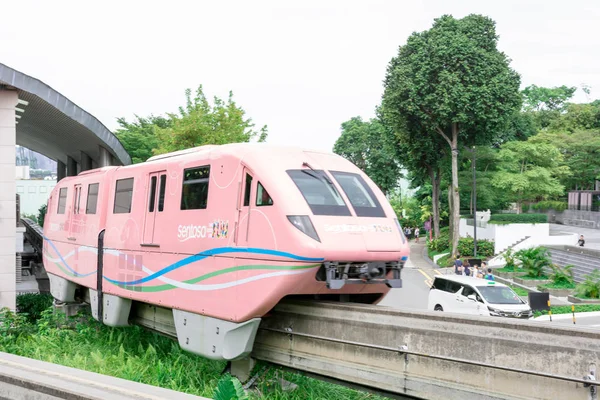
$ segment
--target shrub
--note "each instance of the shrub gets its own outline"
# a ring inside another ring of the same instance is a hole
[[[573,285],[574,281],[573,270],[572,272],[573,265],[566,265],[565,267],[561,267],[552,263],[550,266],[553,272],[550,277],[552,281],[555,285],[562,285],[564,286]]]
[[[587,275],[585,281],[581,283],[576,286],[575,292],[578,297],[587,298],[600,298],[600,270],[594,270],[591,274]]]
[[[505,268],[508,270],[514,270],[516,266],[515,261],[515,253],[514,255],[513,249],[509,248],[502,256],[506,262]]]
[[[544,267],[550,267],[551,263],[547,248],[541,247],[532,248],[522,249],[515,253],[515,257],[522,262],[522,266],[526,271],[528,277],[535,278],[544,277]]]
[[[545,214],[528,213],[530,214],[497,214],[491,215],[490,219],[490,223],[498,222],[515,223],[548,223],[548,216]]]
[[[21,218],[26,218],[30,219],[35,222],[38,223],[37,218],[35,215],[31,214],[23,214],[22,213]]]
[[[33,323],[41,317],[43,311],[52,306],[53,298],[51,294],[47,293],[29,293],[25,294],[21,294],[16,297],[16,304],[17,312],[26,316],[27,320]]]
[[[43,227],[44,221],[45,216],[47,212],[47,204],[43,204],[39,209],[39,213],[37,218],[39,226]]]
[[[237,378],[230,375],[226,374],[219,380],[215,394],[213,398],[215,400],[247,400],[248,397],[243,388],[240,382]]]
[[[440,252],[445,250],[449,248],[450,244],[450,241],[449,234],[447,231],[443,233],[440,233],[440,235],[437,239],[429,240],[427,245],[429,250],[434,250],[432,251]]]
[[[564,211],[568,206],[568,202],[556,201],[540,201],[540,202],[533,204],[530,205],[531,209],[536,210],[547,210],[551,209],[561,212],[559,211]]]
[[[457,249],[459,254],[462,256],[473,256],[474,250],[474,239],[471,237],[467,237],[465,238],[460,238]],[[494,242],[487,240],[477,240],[477,253],[478,257],[490,257],[494,255]]]

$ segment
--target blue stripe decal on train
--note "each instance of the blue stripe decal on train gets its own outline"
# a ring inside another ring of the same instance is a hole
[[[273,250],[257,248],[245,248],[223,247],[208,250],[198,254],[187,257],[144,278],[133,281],[124,282],[118,281],[105,277],[105,279],[112,283],[120,285],[134,285],[148,282],[176,269],[180,268],[184,266],[201,260],[214,255],[233,253],[242,253],[263,254],[284,257],[300,261],[315,262],[320,262],[324,260],[324,258],[312,258],[295,255],[290,253]]]
[[[197,254],[189,256],[170,265],[146,277],[134,281],[124,282],[111,279],[105,276],[103,278],[112,283],[119,285],[134,285],[148,282],[177,269],[204,259],[211,256],[224,254],[237,253],[260,254],[287,258],[298,261],[313,262],[322,262],[325,258],[316,258],[300,256],[292,253],[260,248],[247,248],[225,247],[220,247],[207,250]],[[89,276],[97,272],[97,270],[85,274],[81,274],[73,270],[67,263],[50,239],[44,236],[44,239],[49,243],[60,258],[65,266],[74,274],[78,277],[84,277]]]

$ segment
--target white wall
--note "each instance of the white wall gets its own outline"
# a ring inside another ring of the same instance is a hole
[[[549,237],[549,223],[527,224],[516,224],[498,225],[488,223],[485,227],[477,226],[477,239],[493,240],[495,243],[494,253],[497,254],[503,251],[510,246],[528,236],[535,237]],[[460,237],[474,236],[474,227],[467,224],[467,219],[460,219],[459,231]]]
[[[52,190],[56,185],[56,181],[44,180],[16,180],[16,191],[20,198],[20,211],[21,215],[28,214],[38,215],[40,206],[46,204]]]
[[[579,235],[575,233],[571,234],[567,233],[562,235],[533,236],[525,240],[514,247],[513,248],[513,252],[528,248],[553,245],[569,245],[573,246],[577,244]],[[500,254],[489,261],[488,265],[491,267],[501,266],[505,266],[505,260]]]

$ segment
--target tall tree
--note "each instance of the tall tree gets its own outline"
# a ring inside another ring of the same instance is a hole
[[[497,49],[497,39],[494,21],[484,16],[472,15],[459,19],[445,15],[434,21],[432,28],[427,31],[412,34],[405,45],[400,47],[397,56],[392,59],[388,67],[384,85],[383,106],[388,119],[397,123],[408,118],[414,118],[427,128],[427,133],[439,135],[450,148],[452,160],[452,186],[450,195],[452,205],[452,256],[457,255],[459,215],[458,156],[460,146],[470,147],[477,144],[490,144],[506,124],[507,119],[521,106],[520,76],[509,67],[509,61],[506,55]]]
[[[560,183],[561,178],[571,175],[569,167],[563,165],[563,157],[558,148],[551,144],[541,142],[532,138],[527,141],[519,141],[509,142],[502,146],[498,154],[499,163],[499,170],[492,179],[492,185],[511,194],[517,205],[518,212],[522,211],[522,202],[556,197],[562,195],[565,187]]]
[[[539,87],[535,85],[530,85],[524,89],[522,93],[524,97],[524,106],[527,111],[539,111],[544,110],[555,111],[562,111],[566,105],[567,101],[571,99],[577,89],[576,87],[568,87],[564,85],[559,87],[548,88],[544,87]]]
[[[157,148],[159,143],[156,133],[156,128],[166,128],[171,125],[171,121],[164,117],[152,115],[146,118],[135,115],[136,120],[130,123],[123,118],[118,118],[117,121],[120,127],[115,133],[125,149],[130,155],[132,159],[132,163],[137,163],[144,162],[153,155],[153,150]]]
[[[267,135],[267,125],[263,126],[259,131],[253,130],[254,126],[250,118],[245,118],[245,111],[235,103],[231,91],[226,102],[215,96],[213,106],[210,105],[203,92],[202,84],[197,89],[194,99],[191,95],[191,89],[186,89],[186,107],[179,107],[179,114],[168,114],[170,121],[169,126],[156,129],[158,144],[157,148],[153,150],[153,154],[161,154],[202,145],[248,142],[257,137],[259,142],[265,142]]]
[[[393,134],[377,119],[372,119],[364,122],[361,117],[354,117],[341,124],[342,133],[334,145],[333,152],[342,156],[352,162],[369,176],[386,195],[393,191],[398,185],[399,178],[401,177],[400,166],[395,156]]]

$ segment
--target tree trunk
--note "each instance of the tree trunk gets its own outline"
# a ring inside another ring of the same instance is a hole
[[[439,211],[439,202],[440,182],[441,174],[439,168],[435,169],[429,166],[427,168],[430,178],[432,185],[432,215],[433,223],[430,229],[433,229],[435,239],[439,237],[439,222],[440,218]]]
[[[452,185],[448,185],[448,194],[449,214],[449,237],[450,243],[453,243],[454,230],[453,229],[453,217],[452,219],[453,213],[453,202],[452,189]]]
[[[441,171],[439,167],[434,171],[438,173],[436,177],[434,172],[434,178],[432,181],[432,197],[433,223],[433,227],[435,238],[438,238],[440,234],[439,228],[440,218],[440,204],[439,200],[441,180]]]
[[[459,238],[459,229],[460,207],[460,201],[458,183],[458,149],[457,145],[458,139],[458,131],[459,131],[457,123],[452,123],[452,137],[451,141],[452,153],[452,191],[453,207],[451,217],[453,224],[452,228],[453,232],[452,239],[452,259],[456,258]]]

